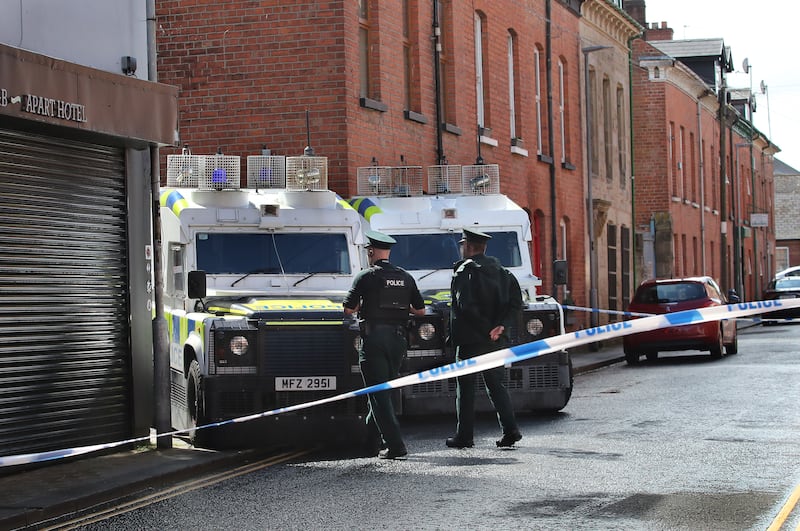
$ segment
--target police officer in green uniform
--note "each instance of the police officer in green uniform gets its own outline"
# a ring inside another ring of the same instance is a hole
[[[359,364],[364,382],[367,386],[385,382],[398,376],[401,363],[407,350],[407,326],[410,312],[416,315],[422,315],[426,312],[424,302],[412,276],[403,269],[393,265],[388,261],[391,246],[397,242],[392,237],[376,231],[366,231],[369,242],[367,250],[371,267],[360,272],[355,278],[352,286],[343,303],[346,315],[358,312],[362,320],[361,326],[363,343],[359,356]],[[383,449],[378,453],[378,458],[393,459],[407,455],[407,450],[402,437],[389,390],[368,394],[369,408],[367,423],[376,425],[381,437]]]
[[[463,259],[455,264],[451,287],[451,340],[456,349],[456,360],[463,360],[504,348],[508,345],[507,330],[516,323],[522,308],[521,290],[516,278],[502,266],[497,258],[484,255],[490,236],[477,230],[465,228],[461,242]],[[522,438],[515,417],[509,394],[502,382],[504,371],[503,366],[482,372],[487,394],[495,409],[503,435],[495,444],[499,447],[509,447]],[[473,447],[475,385],[477,374],[457,377],[457,395],[456,399],[457,427],[455,436],[447,439],[446,446],[453,448]]]

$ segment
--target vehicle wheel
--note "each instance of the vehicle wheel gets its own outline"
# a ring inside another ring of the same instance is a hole
[[[718,359],[722,357],[723,351],[723,337],[721,327],[717,331],[717,339],[715,344],[711,346],[710,351],[711,357],[714,359]]]
[[[639,362],[640,354],[636,352],[625,351],[625,359],[628,365],[637,365]]]
[[[658,352],[656,351],[647,351],[646,356],[647,360],[651,362],[655,362],[658,358]]]
[[[734,355],[738,353],[738,334],[735,333],[734,336],[732,343],[728,345],[725,347],[725,351],[726,355]]]
[[[204,402],[202,394],[202,377],[198,362],[194,359],[190,365],[187,383],[187,405],[192,426],[188,434],[190,442],[197,447],[202,446],[208,442],[206,430],[196,430],[196,427],[204,424],[204,415],[203,406]]]

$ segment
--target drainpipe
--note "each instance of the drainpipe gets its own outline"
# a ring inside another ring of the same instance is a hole
[[[163,309],[163,278],[161,252],[160,183],[159,148],[155,145],[150,146],[152,221],[153,239],[152,243],[153,255],[154,295],[155,316],[153,322],[153,353],[154,403],[154,420],[157,436],[157,448],[172,448],[172,439],[169,435],[161,437],[161,434],[171,432],[170,383],[170,367],[167,325]],[[157,82],[156,37],[156,19],[155,0],[147,0],[146,9],[147,24],[148,80]]]
[[[550,164],[549,170],[550,184],[551,228],[551,293],[553,297],[557,297],[557,286],[555,283],[555,276],[554,267],[558,244],[557,233],[556,192],[556,174],[554,148],[553,115],[552,78],[552,51],[551,0],[546,0],[546,77],[546,84],[548,108],[548,114],[547,118],[548,126],[548,137]]]
[[[442,105],[440,61],[441,48],[441,29],[439,25],[439,21],[438,0],[433,0],[433,25],[434,61],[435,102],[436,129],[437,151],[437,164],[441,165],[445,164],[445,158],[443,149],[442,116]]]
[[[705,214],[704,163],[704,159],[702,135],[702,125],[701,121],[702,117],[701,110],[702,108],[700,99],[705,96],[705,91],[702,96],[697,101],[697,121],[698,141],[697,139],[699,158],[700,199],[700,211],[701,223],[700,230],[701,236],[700,240],[701,244],[701,269],[703,274],[706,274],[706,259],[705,242],[706,238],[705,233],[706,229]]]
[[[720,259],[721,271],[720,275],[724,291],[729,290],[731,286],[729,276],[728,264],[727,241],[728,215],[727,207],[726,168],[726,153],[725,146],[726,142],[725,133],[727,118],[727,100],[726,96],[727,88],[726,80],[724,70],[724,61],[720,61],[721,84],[718,95],[719,110],[718,117],[720,130],[719,132],[720,196],[720,217],[722,225],[721,230],[720,246],[721,260]]]
[[[760,262],[758,254],[758,247],[757,230],[751,224],[751,229],[753,241],[754,269],[754,293],[753,300],[761,300],[761,290],[762,286],[760,280]],[[756,204],[756,183],[754,174],[755,167],[754,163],[753,146],[754,132],[751,112],[750,148],[749,150],[750,160],[751,182],[751,206],[750,211],[753,212]]]

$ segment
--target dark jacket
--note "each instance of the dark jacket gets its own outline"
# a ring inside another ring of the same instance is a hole
[[[496,258],[480,254],[456,263],[454,269],[454,274],[451,285],[451,340],[454,346],[492,343],[488,333],[495,327],[502,324],[505,328],[504,336],[517,323],[522,307],[521,289],[515,277],[501,265]]]
[[[405,324],[409,318],[409,306],[418,309],[424,308],[424,302],[413,277],[403,269],[392,264],[386,260],[379,260],[368,269],[361,271],[355,278],[352,286],[345,298],[343,303],[346,308],[354,309],[360,305],[360,317],[372,324]]]

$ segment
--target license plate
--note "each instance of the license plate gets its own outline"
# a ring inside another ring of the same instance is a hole
[[[276,391],[303,391],[326,390],[336,390],[336,376],[306,376],[304,377],[275,377],[275,387]]]

